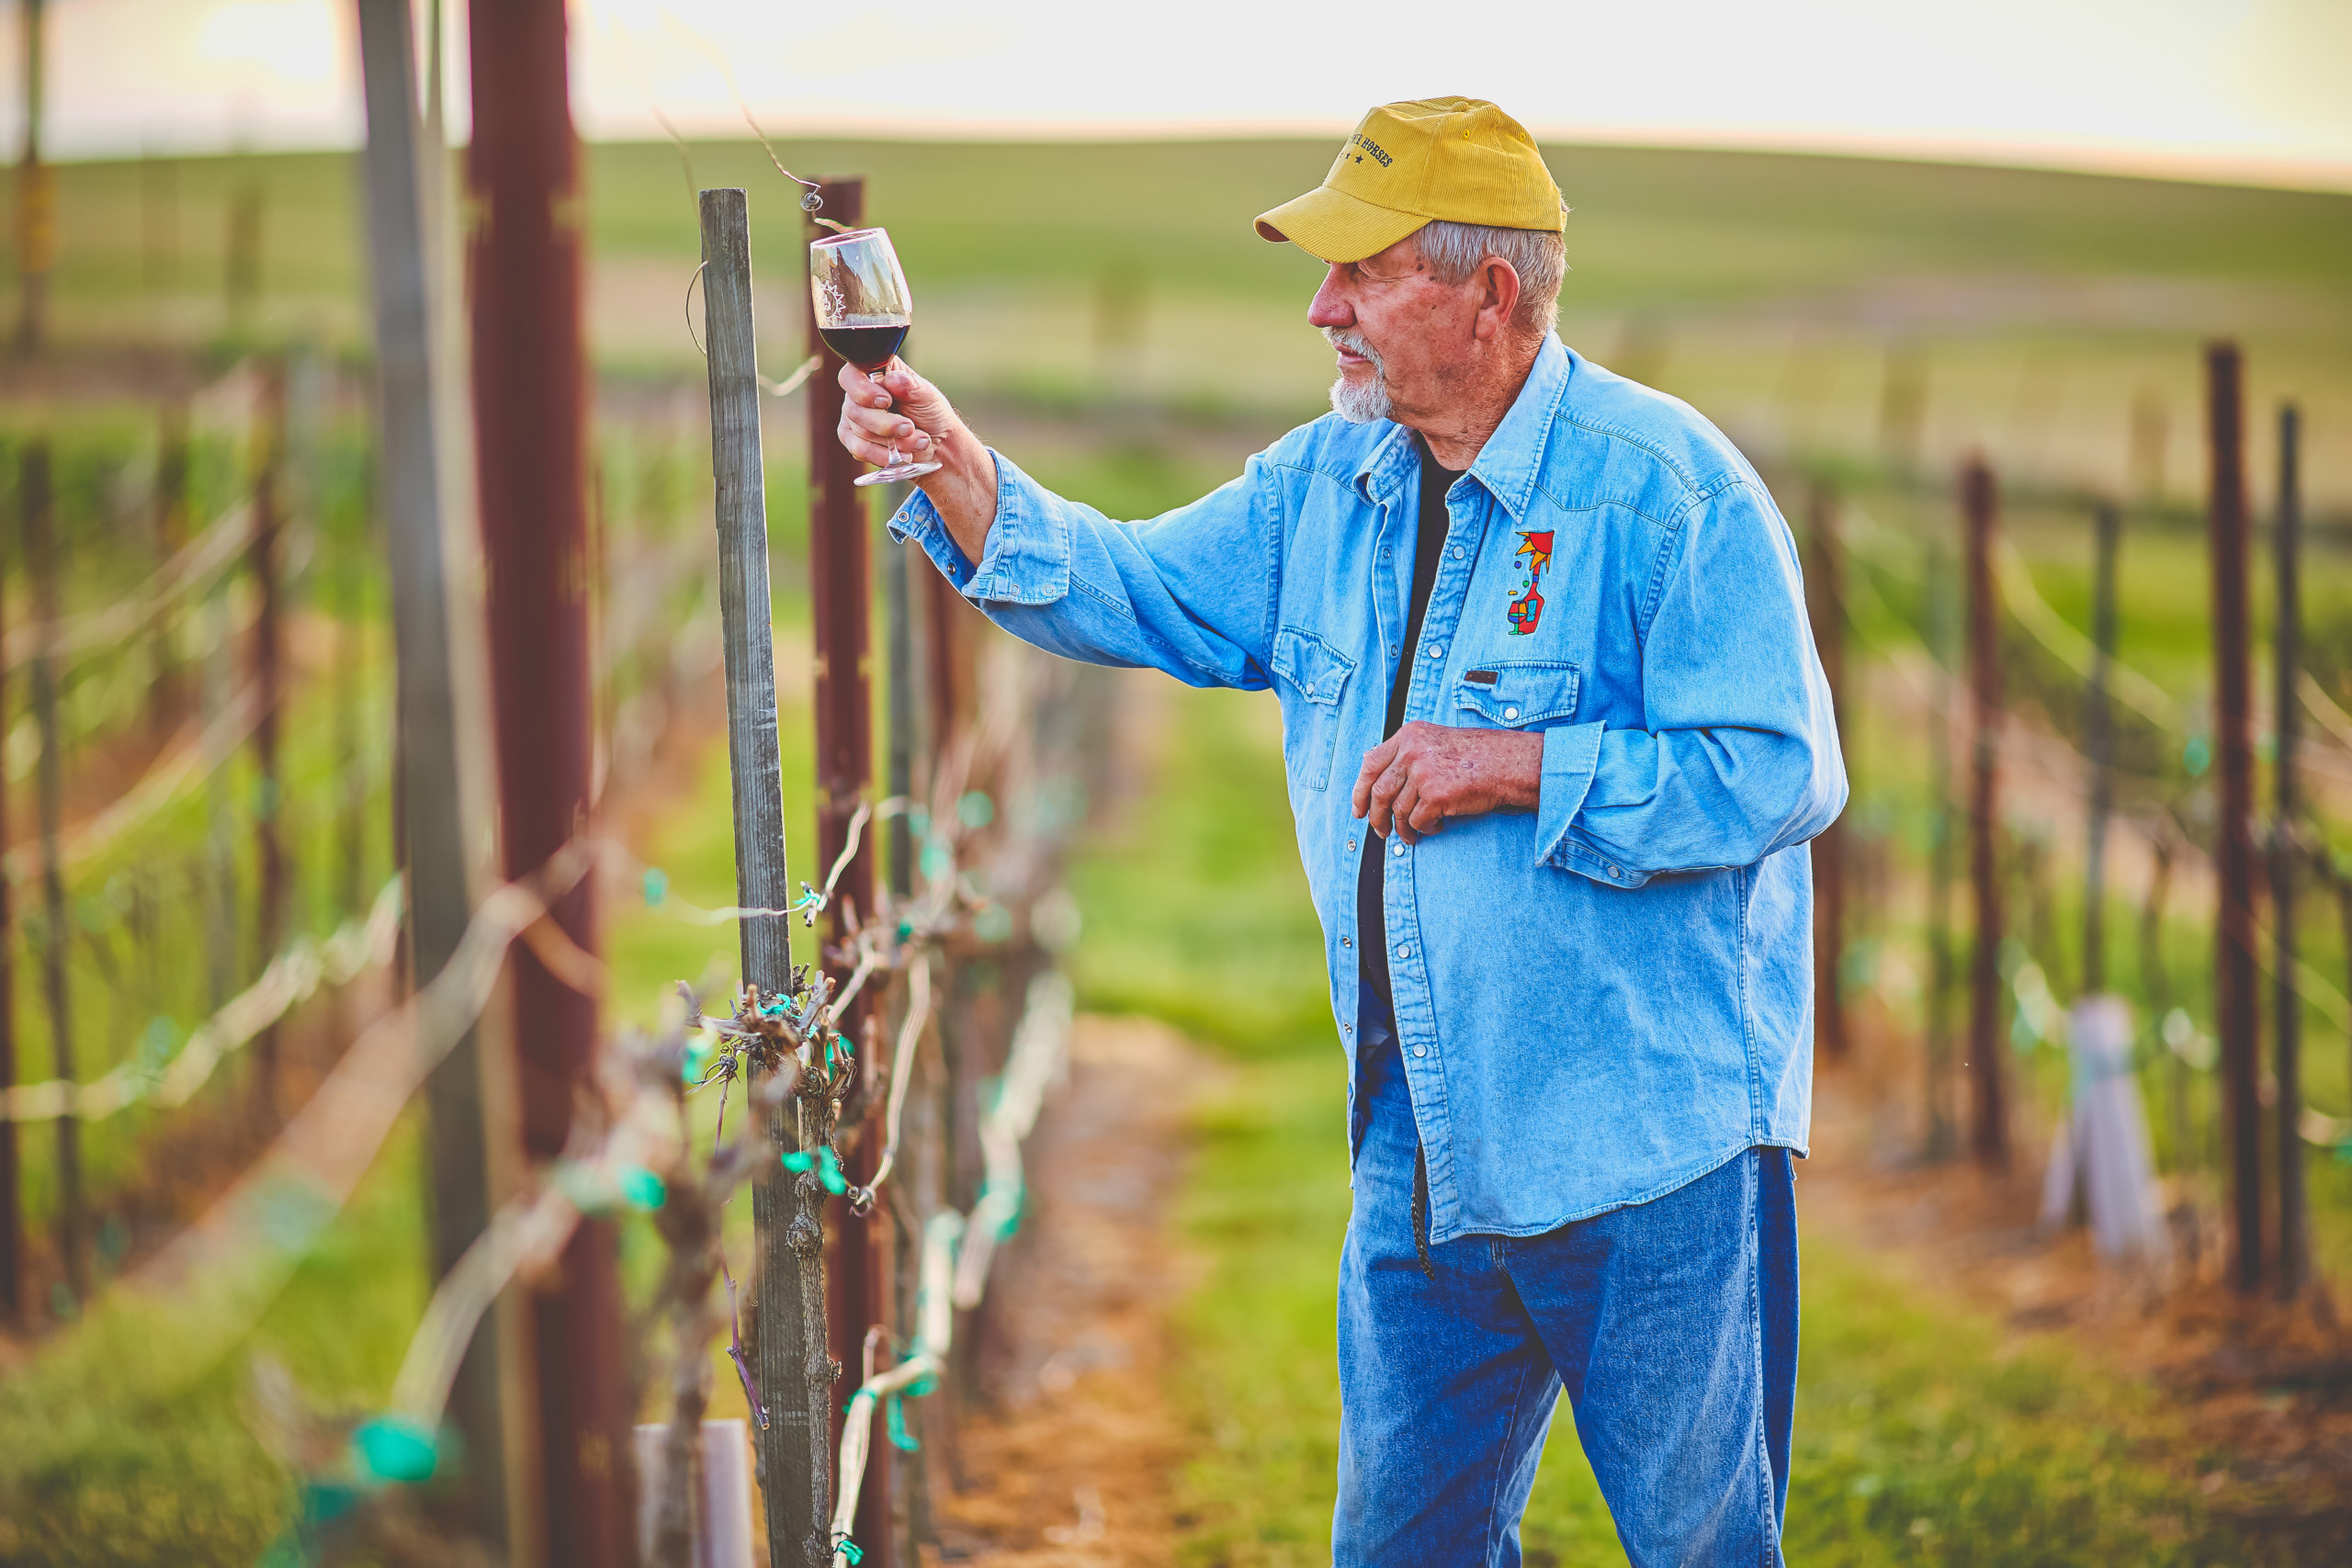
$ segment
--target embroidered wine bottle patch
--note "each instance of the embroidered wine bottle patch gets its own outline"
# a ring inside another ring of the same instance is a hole
[[[1522,542],[1514,558],[1514,564],[1521,575],[1508,611],[1511,636],[1532,634],[1539,626],[1544,602],[1539,591],[1540,582],[1550,563],[1554,536],[1551,531],[1519,533]]]

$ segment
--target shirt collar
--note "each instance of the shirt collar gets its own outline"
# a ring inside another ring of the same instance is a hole
[[[1365,499],[1375,503],[1384,502],[1419,467],[1419,454],[1411,431],[1403,425],[1389,423],[1385,437],[1376,444],[1359,467],[1353,478],[1354,486]]]
[[[1516,399],[1500,424],[1485,444],[1469,470],[1515,518],[1522,514],[1542,466],[1555,418],[1575,368],[1575,358],[1554,333],[1546,336]],[[1382,502],[1419,468],[1419,453],[1408,428],[1391,423],[1385,438],[1368,454],[1353,476],[1356,488],[1368,501]]]
[[[1575,367],[1574,358],[1555,333],[1547,334],[1516,399],[1499,425],[1481,448],[1470,469],[1515,519],[1522,515],[1544,460],[1548,440]]]

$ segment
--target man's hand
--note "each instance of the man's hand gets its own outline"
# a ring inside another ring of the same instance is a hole
[[[839,374],[845,398],[837,434],[844,448],[857,459],[878,467],[891,462],[894,442],[900,456],[936,460],[944,467],[916,481],[930,498],[959,547],[973,563],[980,561],[995,513],[997,479],[993,460],[938,389],[893,356],[878,379],[846,363]]]
[[[1415,720],[1366,754],[1352,795],[1352,812],[1384,838],[1395,831],[1408,844],[1440,830],[1448,819],[1500,811],[1534,811],[1539,803],[1544,741],[1541,732],[1467,729]]]

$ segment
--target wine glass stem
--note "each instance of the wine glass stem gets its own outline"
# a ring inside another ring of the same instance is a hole
[[[890,467],[896,468],[901,460],[894,438],[888,444],[890,454]],[[872,370],[868,372],[871,382],[881,383],[884,374],[883,370]]]

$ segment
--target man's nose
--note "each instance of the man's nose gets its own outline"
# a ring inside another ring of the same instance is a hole
[[[1315,295],[1310,306],[1309,323],[1318,328],[1345,329],[1354,326],[1355,319],[1352,308],[1344,298],[1340,268],[1335,265],[1329,268],[1326,278]]]

